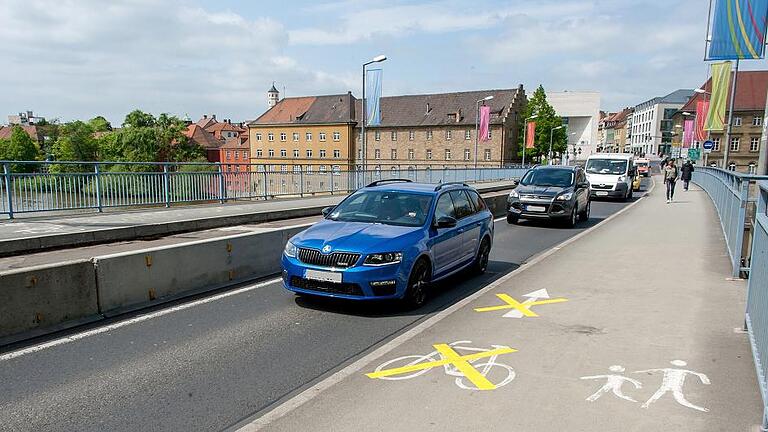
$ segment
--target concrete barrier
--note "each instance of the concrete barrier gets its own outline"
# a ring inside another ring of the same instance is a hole
[[[24,333],[24,338],[53,331],[92,320],[98,319],[97,294],[94,266],[90,260],[74,261],[0,272],[0,343],[8,343],[23,338],[15,336]]]
[[[495,217],[506,216],[507,210],[507,201],[509,192],[505,192],[501,193],[497,192],[495,193],[483,194],[482,196],[488,207]]]

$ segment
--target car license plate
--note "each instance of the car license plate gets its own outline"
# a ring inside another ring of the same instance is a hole
[[[604,191],[599,191],[595,193],[597,194],[595,195],[600,196],[608,196],[608,192]]]
[[[527,210],[533,212],[545,212],[546,210],[546,208],[542,206],[529,205],[528,207],[527,205]]]
[[[305,273],[305,278],[308,279],[325,282],[340,283],[342,282],[342,273],[321,271],[307,269]]]

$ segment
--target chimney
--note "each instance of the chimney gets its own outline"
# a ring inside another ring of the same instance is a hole
[[[203,119],[207,119],[208,118],[207,114],[204,114]]]
[[[216,119],[216,115],[214,114],[212,114],[212,118],[215,122]]]
[[[349,120],[355,120],[355,106],[354,99],[353,99],[351,91],[348,91],[347,95],[349,103]]]

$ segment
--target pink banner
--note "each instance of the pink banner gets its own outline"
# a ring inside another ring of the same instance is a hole
[[[526,144],[526,148],[531,149],[529,148],[534,148],[536,123],[534,122],[528,122],[527,127]]]
[[[695,140],[701,142],[705,141],[707,137],[707,132],[704,128],[705,123],[709,108],[709,101],[703,100],[699,100],[696,104],[696,117]]]
[[[489,134],[490,110],[489,106],[484,105],[480,107],[480,121],[479,125],[480,131],[480,141],[487,141],[490,139]]]
[[[686,119],[684,122],[683,144],[682,147],[685,148],[690,148],[693,142],[694,128],[694,121]]]

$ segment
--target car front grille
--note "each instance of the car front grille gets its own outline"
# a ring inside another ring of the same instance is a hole
[[[360,259],[360,254],[355,253],[337,252],[326,254],[322,254],[319,250],[307,248],[300,248],[298,255],[299,260],[307,264],[326,267],[345,268],[353,266]]]
[[[362,296],[363,294],[361,287],[357,284],[353,283],[338,283],[312,280],[303,278],[298,276],[292,276],[290,280],[290,285],[296,288],[307,290],[341,294],[349,295]]]
[[[539,195],[525,194],[527,195],[521,195],[520,197],[521,199],[532,200],[543,200],[550,201],[554,198],[553,196]]]
[[[609,184],[591,184],[591,188],[593,189],[608,190],[612,190],[614,186]]]

